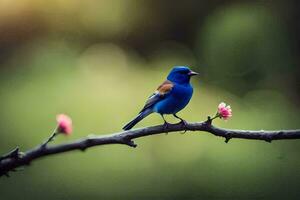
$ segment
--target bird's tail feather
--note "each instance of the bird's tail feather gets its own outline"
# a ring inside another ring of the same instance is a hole
[[[123,127],[123,130],[129,130],[139,122],[147,116],[153,112],[152,109],[147,109],[143,111],[140,114],[127,124]]]

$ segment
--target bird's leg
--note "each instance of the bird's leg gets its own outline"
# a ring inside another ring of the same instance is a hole
[[[163,124],[164,128],[165,132],[168,128],[170,124],[170,123],[167,122],[162,113],[161,115],[164,121],[164,126]],[[166,133],[168,133],[167,131]]]
[[[187,122],[183,119],[175,114],[173,114],[174,117],[180,120],[180,124],[181,122],[185,127],[187,124]]]
[[[184,133],[188,130],[186,130],[187,124],[187,122],[183,119],[175,114],[173,114],[174,117],[180,120],[180,122],[178,123],[182,124],[182,125],[185,129],[183,133]]]

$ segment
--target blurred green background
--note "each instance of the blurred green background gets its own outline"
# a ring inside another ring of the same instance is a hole
[[[94,134],[104,134],[121,131],[121,127],[135,116],[147,98],[164,79],[173,65],[187,65],[201,74],[192,81],[195,88],[193,100],[179,115],[189,121],[201,121],[214,114],[218,103],[224,101],[232,106],[234,114],[232,119],[226,122],[216,119],[215,124],[222,127],[241,129],[299,129],[300,68],[300,46],[299,1],[272,1],[220,0],[204,1],[192,0],[175,2],[170,0],[93,0],[77,1],[55,0],[50,1],[28,0],[0,0],[0,150],[3,154],[18,145],[24,151],[39,144],[50,135],[56,124],[55,117],[57,113],[65,113],[73,117],[74,133],[71,137],[60,137],[53,143],[58,144]],[[183,134],[164,134],[137,139],[138,148],[134,149],[126,146],[114,145],[92,148],[83,153],[78,151],[56,155],[38,160],[21,172],[12,173],[12,178],[0,178],[0,199],[145,199],[297,199],[300,195],[300,178],[299,141],[275,141],[270,144],[265,142],[233,139],[226,145],[222,139],[207,133],[194,132]],[[159,115],[152,115],[140,123],[137,127],[149,126],[163,123]],[[169,122],[177,122],[169,117]]]

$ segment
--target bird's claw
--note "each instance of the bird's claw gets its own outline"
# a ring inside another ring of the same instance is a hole
[[[167,135],[168,133],[168,131],[167,131],[169,127],[170,123],[166,122],[163,124],[163,127],[164,131]]]
[[[183,130],[182,134],[186,133],[187,129],[187,127],[188,123],[184,120],[182,119],[179,123],[180,124],[182,124],[180,125],[184,128],[184,132]]]

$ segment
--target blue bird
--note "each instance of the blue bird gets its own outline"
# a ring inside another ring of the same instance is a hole
[[[139,122],[153,112],[158,113],[161,115],[164,121],[164,125],[167,126],[169,123],[164,119],[164,114],[173,114],[173,116],[179,119],[185,126],[186,122],[183,119],[177,116],[176,113],[183,109],[189,102],[192,96],[193,92],[193,88],[190,82],[190,77],[199,74],[184,66],[175,66],[171,71],[168,76],[166,80],[158,87],[156,92],[149,97],[145,105],[138,115],[131,121],[123,127],[123,130],[129,130]]]

